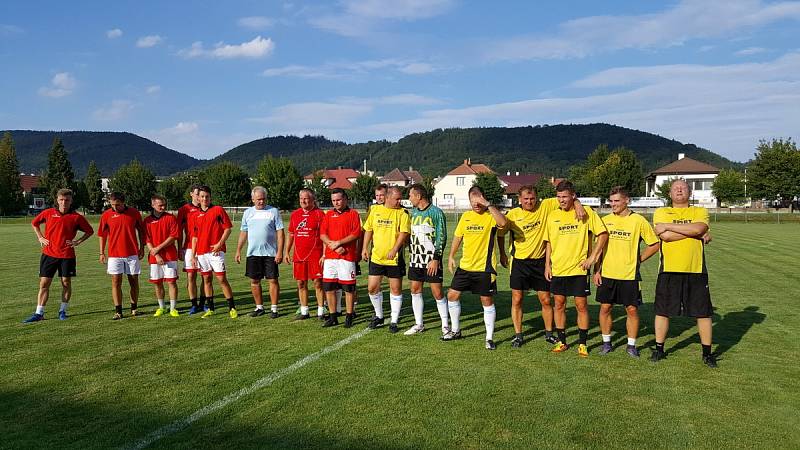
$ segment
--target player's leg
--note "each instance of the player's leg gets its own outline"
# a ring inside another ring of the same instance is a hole
[[[638,307],[634,305],[626,305],[626,312],[627,316],[626,320],[627,342],[626,352],[633,357],[638,357],[639,353],[636,347],[636,340],[638,336],[639,326],[640,319],[639,321]]]
[[[345,323],[345,327],[348,328],[352,327],[354,319],[354,313],[356,293],[356,284],[350,284],[348,285],[343,285],[343,290],[345,297],[345,308],[346,314]]]
[[[338,282],[324,282],[324,289],[328,304],[329,314],[322,326],[325,327],[330,327],[339,324],[338,319],[338,314],[336,311],[336,304],[337,302],[336,293],[340,288]]]
[[[577,315],[577,320],[579,335],[579,341],[578,352],[580,356],[584,357],[588,356],[588,349],[587,344],[589,324],[590,322],[587,297],[583,296],[574,296]]]
[[[380,289],[383,276],[381,275],[370,275],[368,277],[367,291],[374,310],[374,315],[371,324],[371,328],[375,328],[384,324],[383,301],[383,295]],[[370,265],[372,269],[372,263]]]
[[[127,277],[129,288],[129,293],[131,309],[131,315],[136,317],[138,310],[139,288],[139,274],[128,274]]]
[[[448,303],[443,291],[443,287],[441,282],[432,282],[428,284],[437,307],[437,311],[440,317],[442,333],[443,335],[450,330],[449,321]]]
[[[325,299],[325,294],[322,287],[322,278],[314,278],[313,283],[314,289],[317,302],[317,314],[321,319],[324,315]]]
[[[235,307],[235,305],[232,288],[228,280],[225,272],[215,272],[214,275],[221,287],[222,292],[225,297],[227,305],[229,309],[229,316],[234,319],[238,317],[238,312]]]
[[[254,300],[255,308],[251,314],[251,317],[258,317],[265,314],[263,303],[263,294],[261,280],[253,278],[249,278],[249,283],[251,294]]]
[[[178,317],[179,315],[177,308],[178,288],[177,279],[170,279],[166,281],[168,293],[170,301],[170,308],[169,312],[170,316],[174,317]],[[176,265],[176,276],[177,274],[177,263]]]
[[[419,333],[424,330],[424,321],[423,316],[424,312],[423,281],[409,279],[410,292],[413,314],[414,314],[415,324],[404,333],[406,335],[411,335]],[[409,278],[411,278],[411,274],[409,274]]]
[[[27,319],[22,322],[26,323],[30,323],[43,320],[45,307],[49,298],[49,292],[53,277],[48,278],[44,276],[40,276],[39,288],[37,296],[37,305],[34,313]]]
[[[511,295],[512,304],[511,307],[511,316],[515,332],[515,336],[512,340],[512,347],[515,348],[521,347],[523,343],[523,334],[522,330],[523,312],[522,306],[524,294],[524,291],[517,289],[511,289]]]
[[[705,364],[712,368],[716,367],[716,357],[712,355],[711,351],[712,343],[712,321],[711,317],[704,317],[700,318],[697,318],[697,325],[702,347],[702,357]]]
[[[554,316],[554,309],[551,300],[551,296],[549,291],[543,291],[539,290],[536,294],[541,306],[541,313],[545,331],[545,341],[551,344],[555,344],[558,340],[553,336]]]
[[[72,285],[71,283],[72,277],[68,276],[60,276],[61,288],[61,301],[59,311],[59,320],[67,320],[67,310],[69,303],[71,299],[72,289]]]
[[[112,301],[115,307],[115,311],[114,320],[122,318],[122,281],[123,273],[117,274],[111,274],[111,283],[112,287],[111,291],[112,295]]]
[[[200,274],[201,278],[203,298],[205,299],[205,304],[206,312],[200,317],[205,318],[211,317],[215,312],[213,277],[213,273],[209,266],[207,271],[202,268]]]
[[[441,340],[448,341],[462,338],[461,337],[460,324],[460,318],[461,310],[460,299],[461,291],[450,288],[447,295],[448,313],[451,326],[450,330],[443,334]]]
[[[603,344],[599,354],[606,354],[612,351],[613,347],[611,342],[612,324],[613,321],[612,314],[613,303],[601,303],[598,318],[601,334]],[[598,294],[599,296],[599,289]]]
[[[151,280],[154,285],[155,293],[159,307],[154,314],[154,317],[159,317],[164,314],[164,309],[165,289],[163,283],[163,279],[160,279],[154,282]]]
[[[485,341],[486,349],[491,350],[495,350],[496,346],[493,340],[493,336],[496,318],[496,310],[492,296],[482,295],[481,294],[480,299],[483,309],[484,314],[483,315],[486,332]]]
[[[204,293],[198,294],[198,290],[197,271],[195,270],[186,271],[187,275],[187,290],[191,305],[189,312],[190,315],[201,311],[205,308],[205,297]]]
[[[391,317],[389,329],[390,332],[395,333],[399,330],[398,326],[399,318],[401,312],[403,299],[402,292],[402,277],[397,277],[395,278],[389,277],[390,299],[390,305]]]
[[[309,293],[308,288],[308,284],[306,280],[296,280],[298,296],[298,300],[300,305],[301,310],[300,312],[302,316],[303,308],[308,312],[309,307],[308,302]]]
[[[269,285],[269,291],[271,306],[271,312],[277,315],[278,311],[279,300],[280,294],[280,287],[278,279],[276,275],[274,278],[268,278],[267,281]],[[301,306],[301,315],[306,316],[303,318],[308,318],[308,307],[306,306],[304,310]]]
[[[562,352],[569,348],[566,337],[566,295],[556,294],[555,293],[554,298],[555,303],[554,308],[554,318],[555,328],[557,333],[558,341],[554,346],[552,350],[554,352]]]

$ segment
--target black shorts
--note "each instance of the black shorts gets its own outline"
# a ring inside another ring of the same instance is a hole
[[[450,288],[456,291],[463,292],[468,290],[474,294],[482,296],[492,296],[498,291],[494,274],[486,272],[471,272],[458,268],[453,277]]]
[[[604,304],[620,304],[626,306],[632,306],[639,307],[642,303],[641,291],[638,280],[619,280],[602,277],[602,284],[597,288],[596,297],[597,301]]]
[[[378,264],[371,261],[369,263],[369,276],[385,276],[389,278],[402,278],[406,275],[405,265],[403,264],[395,266],[390,266]]]
[[[713,310],[708,283],[708,275],[701,273],[665,273],[658,274],[654,306],[655,314],[666,317],[681,316],[700,318],[706,318],[713,316]]]
[[[532,289],[538,292],[546,292],[550,290],[550,282],[547,281],[544,275],[545,262],[545,258],[535,259],[518,259],[514,258],[511,263],[510,284],[510,289],[515,290],[528,291]]]
[[[588,279],[588,275],[578,275],[574,276],[566,276],[562,277],[552,276],[550,291],[553,295],[557,295],[569,297],[588,297],[591,293]]]
[[[278,279],[278,265],[275,261],[275,258],[270,256],[248,256],[246,259],[246,269],[245,276],[251,279],[258,280],[263,279]]]
[[[362,274],[361,268],[360,266],[360,262],[357,262],[356,265],[355,275],[357,276],[361,276]]]
[[[42,253],[40,260],[39,276],[46,278],[53,278],[57,271],[60,278],[76,277],[76,258],[58,258],[43,254]]]
[[[438,268],[435,274],[432,276],[428,274],[427,268],[409,267],[408,272],[408,278],[410,281],[414,281],[432,283],[437,283],[441,284],[443,281],[443,265],[440,259]]]
[[[356,292],[356,283],[350,284],[342,284],[338,282],[327,282],[323,281],[322,286],[324,292],[328,292],[340,290],[340,289],[344,292]]]

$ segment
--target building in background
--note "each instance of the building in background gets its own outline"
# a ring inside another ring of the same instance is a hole
[[[668,180],[680,178],[686,180],[692,190],[690,204],[710,208],[717,208],[717,201],[712,192],[713,182],[721,170],[715,166],[686,157],[684,153],[680,153],[677,160],[651,172],[646,178],[646,192],[648,197],[655,197],[658,191],[658,187]]]

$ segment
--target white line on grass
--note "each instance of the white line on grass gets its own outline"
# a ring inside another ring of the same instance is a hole
[[[284,368],[263,377],[247,387],[226,396],[219,400],[196,411],[187,417],[176,421],[153,432],[124,449],[142,449],[167,436],[183,430],[196,421],[203,418],[220,409],[269,385],[283,377],[289,375],[308,364],[314,362],[329,353],[333,352],[366,335],[371,329],[367,328],[344,339],[307,356]]]

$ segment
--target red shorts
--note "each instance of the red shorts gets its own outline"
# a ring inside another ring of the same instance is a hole
[[[304,261],[293,261],[293,275],[295,280],[313,280],[322,278],[322,271],[319,262],[321,255],[321,253],[318,258],[310,257]]]

